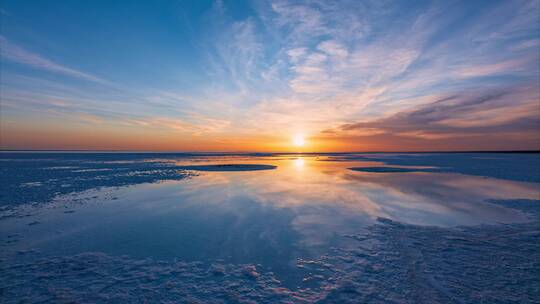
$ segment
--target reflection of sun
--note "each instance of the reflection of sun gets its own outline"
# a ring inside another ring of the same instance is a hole
[[[296,158],[294,161],[294,166],[298,169],[302,169],[304,165],[304,159],[302,158]]]
[[[294,146],[300,147],[305,145],[305,140],[303,136],[304,135],[298,134],[294,136],[293,141]]]

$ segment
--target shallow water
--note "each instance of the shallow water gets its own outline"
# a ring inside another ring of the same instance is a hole
[[[430,162],[427,154],[425,162],[413,166],[404,164],[386,164],[385,158],[396,155],[162,155],[85,155],[10,154],[3,157],[5,163],[22,163],[39,174],[40,180],[19,178],[17,187],[3,189],[3,217],[0,221],[1,258],[7,264],[53,256],[75,256],[89,252],[100,252],[108,256],[139,260],[149,258],[155,260],[197,262],[210,266],[217,262],[229,265],[256,265],[260,272],[273,272],[286,288],[297,290],[314,286],[311,271],[298,265],[298,261],[315,260],[337,248],[344,250],[357,246],[357,242],[349,237],[367,235],[378,219],[383,218],[392,222],[419,226],[449,228],[460,226],[526,224],[536,220],[522,211],[492,202],[502,200],[540,200],[539,183],[493,178],[488,170],[485,175],[466,175]],[[47,185],[62,181],[63,185],[79,178],[78,191],[60,191],[50,200]],[[34,191],[31,205],[24,203],[10,204],[10,191]],[[211,171],[199,169],[222,164],[272,165],[263,170],[249,171],[249,166],[240,166],[240,171],[231,171],[231,166],[211,167]],[[121,185],[114,182],[117,176],[141,176],[142,171],[146,179],[128,180]],[[477,162],[491,162],[494,167],[500,159],[482,158]],[[372,170],[385,167],[398,168],[403,170]],[[91,184],[93,180],[113,181],[108,183]],[[370,168],[367,173],[349,168]],[[44,170],[59,172],[41,175]],[[502,155],[504,159],[522,156]],[[12,169],[3,165],[4,173]],[[195,165],[196,171],[186,170]],[[223,172],[214,168],[226,168]],[[82,176],[76,174],[95,174]]]

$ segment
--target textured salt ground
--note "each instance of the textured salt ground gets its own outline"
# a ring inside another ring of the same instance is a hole
[[[246,171],[275,169],[277,166],[252,164],[232,164],[210,165],[180,166],[175,164],[175,160],[185,160],[204,156],[191,154],[137,153],[42,153],[1,153],[0,158],[0,213],[11,213],[14,206],[23,205],[40,205],[51,202],[57,196],[104,187],[119,187],[145,183],[151,183],[166,180],[180,180],[192,177],[195,171]],[[253,156],[249,154],[241,156]]]
[[[83,153],[2,153],[0,161],[0,212],[7,211],[18,205],[39,205],[50,202],[57,196],[104,187],[117,187],[156,182],[164,180],[181,180],[193,176],[194,172],[187,172],[179,168],[170,160],[149,158],[157,155],[139,154],[92,153],[91,155]]]
[[[34,252],[20,252],[15,264],[8,258],[1,260],[0,283],[0,298],[6,303],[109,303],[113,302],[136,303],[154,302],[169,303],[536,303],[540,296],[540,201],[519,200],[493,202],[512,208],[520,209],[531,215],[533,221],[523,224],[490,225],[450,228],[427,227],[403,224],[384,219],[369,228],[367,234],[345,235],[358,244],[352,248],[335,248],[316,260],[297,260],[297,266],[311,272],[305,279],[314,283],[311,288],[292,290],[284,287],[274,274],[262,271],[259,265],[232,265],[216,261],[212,264],[155,261],[150,259],[136,260],[126,257],[117,257],[96,253],[87,253],[73,256],[36,258]]]

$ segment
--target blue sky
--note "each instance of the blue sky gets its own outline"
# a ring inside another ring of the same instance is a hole
[[[306,137],[306,150],[413,150],[540,149],[539,63],[540,59],[540,1],[348,1],[5,1],[0,4],[1,88],[2,148],[80,149],[209,150],[289,150],[292,137]]]

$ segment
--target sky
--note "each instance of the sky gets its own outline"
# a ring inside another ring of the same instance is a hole
[[[540,1],[293,1],[287,0],[265,1],[53,1],[2,0],[0,6],[0,149],[66,149],[176,151],[252,151],[265,152],[520,150],[540,150]]]

